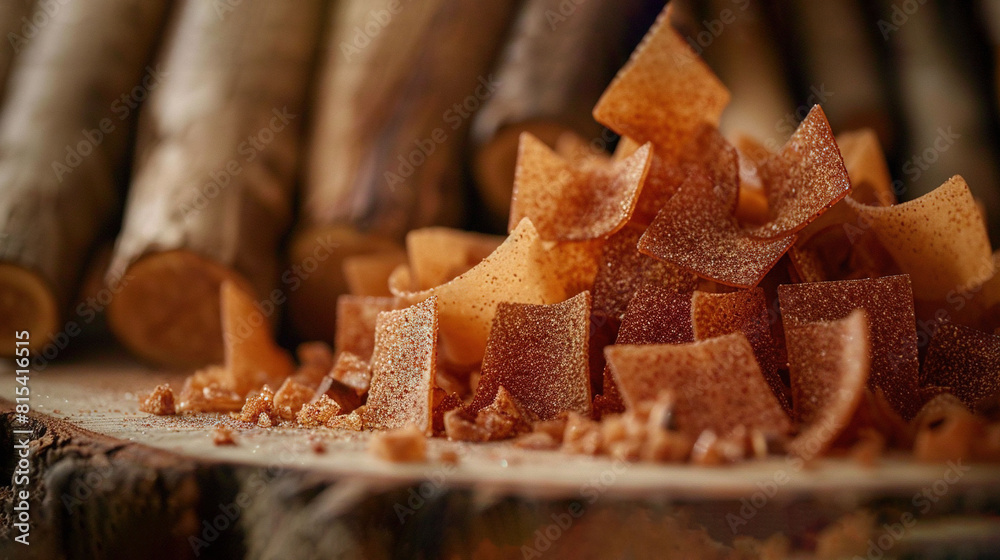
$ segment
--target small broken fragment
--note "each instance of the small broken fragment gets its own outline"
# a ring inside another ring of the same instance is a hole
[[[217,446],[236,445],[236,443],[233,430],[227,426],[220,423],[215,426],[209,434],[213,444]]]
[[[311,401],[315,393],[315,389],[299,382],[293,376],[286,379],[279,389],[274,395],[273,402],[274,411],[278,417],[287,420],[293,419],[302,406]]]
[[[460,441],[494,441],[511,438],[531,430],[531,413],[521,406],[502,384],[496,392],[493,402],[479,410],[471,421],[469,412],[457,409],[444,413],[444,429],[449,439]]]
[[[413,425],[407,426],[373,434],[370,440],[368,449],[371,454],[380,459],[395,463],[413,463],[427,461],[427,446],[426,437],[423,429]]]
[[[372,373],[369,363],[358,356],[348,351],[344,351],[339,354],[332,368],[328,370],[330,378],[339,382],[346,386],[351,388],[360,396],[368,392],[370,386]]]
[[[270,417],[274,412],[274,392],[269,386],[265,385],[258,393],[248,396],[240,412],[235,414],[231,414],[232,417],[243,422],[259,423],[261,414]]]
[[[972,460],[976,458],[976,448],[984,433],[986,422],[980,417],[976,416],[952,395],[945,394],[935,397],[925,404],[914,420],[917,431],[913,448],[914,457],[919,461],[938,462]]]
[[[325,425],[334,417],[341,414],[341,408],[338,403],[325,394],[321,394],[317,400],[303,405],[296,415],[296,421],[300,426],[312,427]]]
[[[140,400],[139,409],[141,411],[156,415],[172,415],[176,414],[174,395],[172,390],[169,384],[161,384],[156,386],[152,392]]]

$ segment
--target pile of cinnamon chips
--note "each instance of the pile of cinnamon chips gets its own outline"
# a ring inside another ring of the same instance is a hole
[[[806,458],[850,453],[866,459],[890,449],[928,459],[1000,460],[1000,255],[992,253],[982,213],[959,175],[919,199],[897,205],[880,147],[869,130],[834,135],[820,106],[814,107],[781,149],[772,154],[751,138],[731,144],[715,127],[730,94],[669,24],[665,12],[594,107],[594,118],[623,137],[615,154],[592,153],[582,139],[566,136],[553,150],[527,133],[521,139],[507,238],[437,228],[410,232],[404,264],[351,269],[359,293],[340,297],[335,351],[318,344],[301,348],[299,369],[270,340],[266,322],[248,320],[254,310],[231,285],[224,289],[227,365],[193,375],[177,399],[179,411],[219,410],[263,426],[298,424],[360,430],[404,430],[413,437],[437,436],[481,442],[515,438],[520,447],[608,455],[633,460],[721,463],[788,452]],[[257,326],[244,334],[234,330],[246,322]]]

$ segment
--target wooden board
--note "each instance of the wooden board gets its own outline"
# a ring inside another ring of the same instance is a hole
[[[672,519],[675,512],[684,511],[722,542],[731,542],[733,534],[764,537],[779,531],[798,537],[861,507],[916,508],[918,494],[945,479],[948,465],[927,465],[887,458],[878,468],[865,468],[852,462],[827,460],[801,470],[784,458],[720,468],[617,463],[613,460],[517,449],[508,443],[470,444],[433,439],[427,464],[401,465],[379,461],[365,452],[369,434],[295,428],[263,429],[235,422],[222,415],[155,417],[138,411],[137,396],[164,381],[179,387],[185,374],[150,370],[109,350],[30,374],[33,439],[38,441],[32,464],[35,534],[35,558],[80,554],[101,558],[133,553],[169,557],[282,557],[290,551],[342,550],[346,557],[393,557],[431,545],[422,540],[434,535],[436,546],[475,546],[483,538],[518,546],[575,502],[597,513],[613,509],[622,523],[637,511]],[[993,547],[1000,527],[978,514],[1000,511],[1000,469],[974,465],[948,484],[922,527],[936,527],[942,520],[963,528],[961,539],[968,542],[970,526]],[[14,390],[13,367],[6,362],[0,370],[0,393],[4,435],[18,427],[10,411]],[[238,429],[236,446],[214,446],[207,433],[219,421]],[[223,531],[207,526],[242,496],[249,497]],[[481,526],[469,517],[493,513],[505,521]],[[461,458],[456,466],[436,460],[443,450],[454,450]],[[4,523],[0,536],[9,547],[10,526]],[[734,534],[730,514],[743,517]],[[752,498],[764,504],[739,512]],[[322,442],[326,452],[315,452],[316,441]],[[37,544],[51,539],[51,551]],[[5,441],[2,457],[14,442]],[[9,501],[9,486],[0,496]],[[147,534],[155,526],[159,537]]]

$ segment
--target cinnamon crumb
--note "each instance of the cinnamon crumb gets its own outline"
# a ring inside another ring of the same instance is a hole
[[[268,420],[271,420],[270,416],[273,412],[274,393],[269,386],[265,385],[258,394],[252,395],[247,398],[241,411],[237,414],[231,415],[236,419],[245,422],[255,422],[261,425],[260,416],[263,414],[269,417]]]
[[[222,424],[219,424],[214,427],[210,433],[210,436],[215,446],[236,445],[236,443],[232,429]]]
[[[152,392],[140,401],[139,409],[144,412],[156,415],[172,415],[176,414],[174,395],[172,390],[169,384],[160,384]]]
[[[404,427],[385,432],[380,432],[373,435],[369,445],[369,451],[376,457],[389,462],[426,462],[426,438],[423,432],[413,425]]]
[[[316,402],[305,404],[299,411],[296,416],[296,420],[299,425],[312,427],[323,425],[336,416],[340,414],[342,410],[339,404],[332,399],[327,394],[322,394]]]

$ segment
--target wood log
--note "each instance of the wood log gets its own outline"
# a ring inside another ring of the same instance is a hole
[[[61,312],[71,302],[82,267],[95,240],[113,224],[118,203],[116,176],[124,162],[134,110],[129,104],[135,91],[151,73],[145,68],[162,25],[167,0],[98,0],[86,3],[74,2],[58,4],[18,56],[11,74],[0,119],[0,355],[14,352],[13,332],[28,329],[35,349],[48,342],[58,329]]]
[[[397,247],[408,230],[429,225],[457,225],[462,219],[463,194],[462,157],[471,115],[495,89],[489,70],[518,1],[510,0],[476,3],[459,0],[428,0],[420,2],[345,0],[336,4],[320,81],[298,233],[292,243],[291,260],[296,263],[314,254],[328,254],[317,270],[302,279],[302,288],[290,293],[292,320],[299,336],[332,342],[335,300],[346,288],[341,268],[343,257]],[[333,252],[323,247],[327,239],[337,240]]]
[[[134,174],[123,223],[107,278],[129,278],[108,309],[109,327],[132,352],[153,362],[180,367],[192,367],[223,360],[218,289],[228,279],[271,303],[271,311],[264,314],[273,320],[280,297],[273,294],[279,278],[278,245],[289,224],[303,110],[324,7],[320,0],[269,1],[249,0],[234,4],[190,0],[180,3],[161,58],[165,81],[149,98],[140,126]]]
[[[32,22],[30,18],[35,0],[10,0],[0,4],[0,35],[9,42],[9,47],[0,48],[0,99],[2,99],[8,75],[14,59],[28,44],[31,39],[25,36],[25,32],[37,34],[37,25],[31,29]]]
[[[719,127],[726,136],[733,138],[746,133],[764,143],[771,151],[778,151],[789,135],[785,130],[790,126],[794,127],[795,104],[792,100],[781,58],[770,27],[760,4],[756,2],[733,2],[729,0],[711,0],[692,28],[684,29],[689,40],[702,49],[702,55],[732,94],[731,102],[722,115]],[[705,33],[704,21],[723,22],[724,28],[717,36]]]
[[[610,138],[601,138],[601,127],[592,118],[591,111],[603,91],[627,58],[639,37],[634,31],[643,24],[644,7],[650,3],[643,0],[595,0],[569,3],[562,0],[527,0],[519,14],[510,39],[504,49],[495,73],[498,88],[475,117],[473,129],[475,179],[479,192],[492,218],[502,224],[506,223],[509,212],[519,135],[527,131],[552,147],[563,133],[572,131],[587,139],[596,151],[608,150]]]

